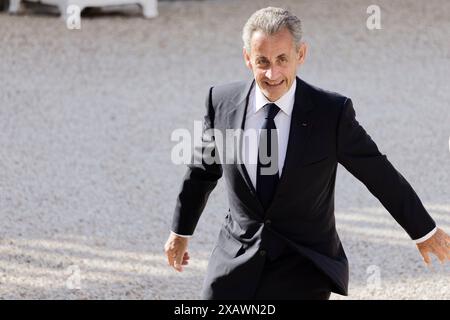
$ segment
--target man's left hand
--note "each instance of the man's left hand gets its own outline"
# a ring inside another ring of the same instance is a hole
[[[446,260],[450,260],[450,237],[442,229],[438,228],[436,232],[432,237],[421,243],[418,243],[417,246],[427,266],[431,266],[431,261],[429,253],[432,253],[438,257],[438,258],[442,265]]]

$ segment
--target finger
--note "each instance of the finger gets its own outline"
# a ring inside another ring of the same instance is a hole
[[[168,264],[169,266],[173,266],[173,254],[171,250],[168,250],[166,253]]]
[[[169,249],[167,254],[168,260],[169,265],[175,268],[176,259],[178,255],[177,250],[175,249]]]
[[[444,253],[442,249],[439,249],[434,252],[434,253],[438,258],[441,264],[443,264],[444,263],[446,258],[446,254]]]
[[[446,236],[440,241],[440,245],[446,249],[449,249],[450,247],[450,237],[448,235],[444,235]]]
[[[423,258],[424,262],[427,266],[430,266],[431,264],[431,260],[429,255],[427,251],[423,250],[420,250],[420,252]]]
[[[183,255],[179,254],[177,254],[175,258],[174,265],[175,269],[180,272],[183,270],[182,265],[182,258],[184,254]]]
[[[442,264],[445,262],[446,256],[446,252],[444,251],[444,247],[439,244],[433,244],[431,247],[431,251],[438,259],[441,264]]]

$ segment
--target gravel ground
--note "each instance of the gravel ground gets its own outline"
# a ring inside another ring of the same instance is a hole
[[[193,128],[193,121],[202,117],[204,99],[208,86],[251,77],[241,58],[240,28],[252,12],[270,4],[289,7],[303,19],[306,40],[310,47],[307,62],[298,74],[308,82],[353,98],[358,118],[391,161],[411,183],[438,224],[450,233],[449,75],[450,71],[450,3],[446,0],[412,1],[376,1],[381,6],[382,30],[369,31],[365,26],[366,8],[375,1],[225,1],[160,2],[158,19],[144,20],[136,7],[128,7],[126,13],[96,13],[83,17],[81,30],[71,32],[54,13],[29,9],[19,16],[0,15],[0,299],[197,299],[211,249],[227,206],[223,180],[213,192],[190,245],[191,265],[180,275],[167,267],[163,252],[177,193],[186,167],[170,163],[170,152],[175,143],[170,141],[170,133],[177,128]],[[413,243],[388,213],[360,182],[340,167],[336,189],[336,212],[338,229],[350,261],[350,297],[332,295],[331,299],[450,299],[449,264],[427,269]]]

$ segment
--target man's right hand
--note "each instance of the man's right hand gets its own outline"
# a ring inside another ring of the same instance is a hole
[[[183,269],[183,265],[187,265],[190,257],[187,251],[188,241],[189,240],[187,237],[183,237],[171,232],[171,233],[164,247],[165,252],[167,257],[169,266],[171,266],[176,270],[182,273]]]

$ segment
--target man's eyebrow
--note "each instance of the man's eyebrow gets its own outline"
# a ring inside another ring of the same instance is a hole
[[[256,59],[263,59],[268,60],[268,58],[264,56],[260,55],[256,56]],[[284,53],[281,54],[276,57],[279,58],[287,57],[288,56]]]

